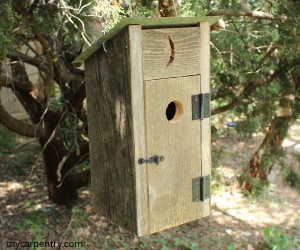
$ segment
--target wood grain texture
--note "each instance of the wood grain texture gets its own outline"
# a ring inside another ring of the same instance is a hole
[[[184,17],[176,18],[178,17],[158,18],[150,18],[136,17],[124,18],[116,25],[105,35],[101,37],[94,43],[83,52],[75,59],[73,63],[76,63],[84,61],[100,48],[102,47],[103,42],[106,42],[112,38],[118,33],[122,30],[129,25],[141,25],[143,29],[156,28],[165,28],[184,27],[188,27],[195,26],[201,22],[209,22],[211,26],[223,17],[221,16],[201,16],[199,17]]]
[[[192,179],[201,175],[201,158],[199,154],[200,144],[200,120],[192,121],[191,95],[200,93],[200,75],[184,77],[146,81],[146,115],[147,157],[149,158],[155,155],[165,155],[165,160],[158,165],[154,164],[147,164],[148,172],[149,196],[150,228],[151,233],[191,221],[200,218],[200,202],[193,202],[192,197]],[[184,113],[180,121],[173,123],[169,121],[166,116],[166,109],[171,101],[178,101],[182,104]]]
[[[210,92],[210,26],[208,22],[202,22],[199,24],[200,30],[200,63],[201,85],[201,92],[206,93]],[[202,140],[201,138],[202,143],[201,147],[202,163],[202,176],[211,175],[211,118],[206,118],[201,121],[201,134]],[[202,216],[207,216],[211,214],[211,199],[208,199],[202,202]]]
[[[145,80],[158,79],[199,74],[200,70],[200,53],[199,48],[200,44],[199,29],[198,27],[191,27],[187,28],[158,29],[142,30],[143,52],[143,64],[144,78]],[[170,60],[170,55],[172,51],[170,44],[169,37],[174,44],[175,50],[175,55],[173,63],[169,66],[166,66]]]
[[[96,52],[85,62],[86,68],[86,86],[89,130],[90,150],[91,182],[93,205],[96,212],[100,214],[121,226],[137,234],[135,180],[135,164],[133,130],[132,97],[132,90],[130,84],[131,77],[129,36],[128,27],[115,36],[115,38],[106,43],[107,54],[103,52],[102,48]]]
[[[138,236],[149,234],[149,223],[148,190],[148,184],[146,164],[142,165],[138,165],[138,159],[146,156],[145,116],[144,97],[144,86],[142,64],[142,42],[141,25],[131,25],[129,28],[130,50],[131,80],[132,111],[133,119],[133,126],[134,148],[135,155],[134,159],[136,176],[136,200]]]

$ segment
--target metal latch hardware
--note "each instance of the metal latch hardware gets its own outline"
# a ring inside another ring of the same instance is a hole
[[[154,156],[148,159],[140,158],[138,161],[139,164],[150,163],[156,163],[157,165],[165,159],[163,155],[159,156],[158,155],[154,155]]]
[[[192,179],[193,202],[202,201],[203,201],[206,199],[210,198],[210,175],[206,176],[195,178]]]
[[[200,93],[202,94],[192,95],[192,120],[202,119],[210,117],[210,93]]]

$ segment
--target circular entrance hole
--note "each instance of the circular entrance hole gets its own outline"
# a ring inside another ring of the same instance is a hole
[[[181,119],[184,113],[183,106],[181,102],[176,100],[173,101],[169,103],[167,108],[166,109],[166,116],[169,122],[174,123],[179,122]]]

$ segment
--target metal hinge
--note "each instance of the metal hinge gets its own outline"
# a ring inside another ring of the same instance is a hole
[[[202,119],[210,117],[210,93],[199,93],[201,94],[193,95],[192,96],[192,120],[201,119],[202,121]]]
[[[195,178],[192,179],[192,188],[193,198],[193,202],[202,201],[203,201],[206,199],[210,198],[210,175],[206,176]]]

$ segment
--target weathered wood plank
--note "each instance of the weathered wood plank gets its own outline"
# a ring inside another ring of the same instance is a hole
[[[201,175],[200,156],[200,120],[192,120],[191,96],[200,92],[200,75],[184,77],[146,81],[146,114],[147,158],[157,155],[165,155],[165,160],[158,165],[154,164],[147,164],[148,171],[149,197],[150,229],[151,233],[191,221],[200,218],[200,202],[193,202],[192,195],[192,179]],[[175,101],[182,103],[182,109],[178,109],[174,119],[179,119],[182,114],[180,121],[168,120],[166,116],[166,110],[170,102]]]
[[[100,214],[121,226],[133,232],[137,233],[136,210],[135,180],[134,143],[133,135],[132,92],[130,84],[131,72],[130,63],[130,52],[128,28],[127,28],[117,34],[114,39],[106,43],[107,55],[101,48],[90,57],[86,62],[86,77],[87,99],[89,129],[90,151],[91,179],[91,185],[94,210]]]
[[[199,48],[200,44],[199,29],[198,27],[192,27],[190,28],[155,29],[145,30],[142,31],[143,50],[143,60],[144,78],[145,80],[158,79],[190,75],[195,75],[200,73],[200,53]],[[173,50],[172,58],[174,59],[169,58]]]
[[[176,18],[178,17],[171,18],[173,17],[165,18],[143,18],[139,17],[129,18],[124,18],[111,30],[104,36],[100,37],[99,39],[83,52],[75,59],[73,63],[76,63],[84,61],[102,46],[102,43],[108,41],[124,28],[129,25],[140,25],[144,28],[162,28],[185,27],[189,27],[194,26],[201,22],[209,22],[211,25],[217,22],[222,17],[216,16],[203,16],[201,17],[184,17]]]
[[[199,24],[200,30],[200,61],[201,83],[201,92],[206,93],[210,92],[210,24],[207,22],[202,22]],[[202,176],[211,175],[211,118],[206,118],[201,121],[201,137],[202,145],[201,143],[202,159]],[[210,215],[211,211],[211,199],[208,199],[202,202],[202,216],[206,216]]]
[[[146,156],[145,116],[144,97],[144,83],[143,79],[142,56],[142,33],[140,25],[131,25],[129,28],[130,52],[131,80],[132,109],[133,121],[133,132],[135,157],[134,157],[136,177],[136,201],[137,217],[138,235],[141,236],[149,233],[149,218],[148,195],[148,187],[147,170],[146,165],[138,165],[138,159]]]

